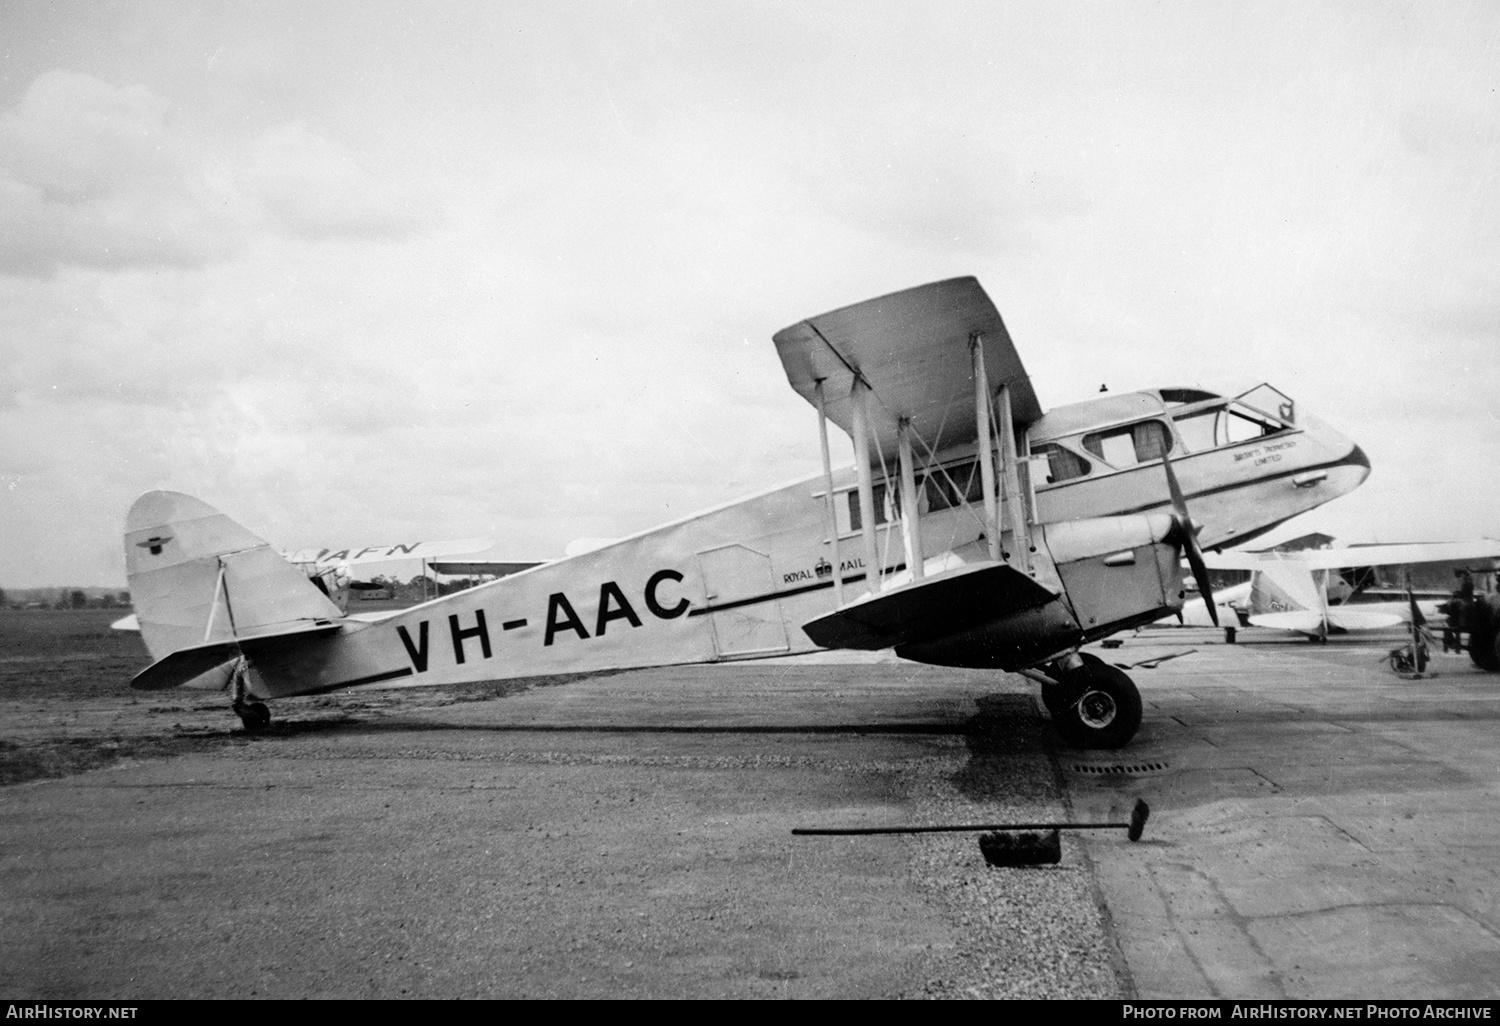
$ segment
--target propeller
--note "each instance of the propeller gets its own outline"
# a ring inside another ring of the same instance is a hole
[[[1217,628],[1220,624],[1207,570],[1187,506],[1168,453],[1164,450],[1161,457],[1176,518],[1176,531],[1202,597],[1212,621]]]

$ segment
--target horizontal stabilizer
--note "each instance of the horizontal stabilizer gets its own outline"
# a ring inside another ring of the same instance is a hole
[[[1328,619],[1331,626],[1350,631],[1386,629],[1406,623],[1407,619],[1399,614],[1344,607],[1331,607],[1328,612]]]
[[[874,650],[911,644],[949,635],[1019,610],[1043,604],[1055,597],[1054,593],[1006,563],[972,564],[855,602],[802,625],[810,640],[824,648]]]
[[[311,623],[292,630],[235,641],[216,642],[177,650],[143,670],[132,679],[131,687],[138,690],[165,690],[179,686],[242,654],[251,658],[260,653],[285,648],[305,640],[338,632],[341,625]]]
[[[1255,626],[1275,629],[1290,630],[1313,635],[1322,634],[1323,622],[1321,615],[1311,610],[1298,610],[1282,612],[1254,614],[1249,617],[1250,623]]]

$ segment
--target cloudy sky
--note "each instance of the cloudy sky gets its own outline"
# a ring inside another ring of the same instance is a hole
[[[1163,383],[1229,390],[1269,380],[1363,444],[1375,469],[1362,489],[1282,528],[1279,537],[1319,529],[1351,542],[1500,536],[1500,6],[1490,3],[648,3],[117,3],[16,0],[0,15],[0,586],[124,584],[120,526],[134,497],[153,487],[188,491],[287,548],[492,535],[507,556],[554,555],[577,536],[624,534],[818,469],[815,414],[787,386],[769,336],[802,317],[927,280],[977,274],[1004,315],[1045,407]]]

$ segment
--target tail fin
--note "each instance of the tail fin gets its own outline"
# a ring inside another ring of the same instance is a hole
[[[180,650],[233,645],[246,639],[306,630],[315,621],[341,617],[340,610],[298,570],[283,560],[267,543],[204,502],[176,491],[151,491],[138,498],[126,518],[124,543],[128,582],[141,633],[151,655],[160,662]]]
[[[1250,622],[1254,625],[1316,634],[1324,631],[1327,608],[1325,596],[1310,570],[1301,563],[1268,561],[1253,573],[1249,606]]]

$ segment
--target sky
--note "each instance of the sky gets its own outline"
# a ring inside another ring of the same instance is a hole
[[[816,413],[788,387],[770,336],[804,317],[926,281],[975,274],[1001,311],[1044,408],[1148,386],[1193,385],[1228,394],[1267,380],[1360,443],[1374,467],[1362,488],[1281,527],[1269,542],[1318,529],[1348,542],[1500,537],[1500,7],[1492,3],[723,2],[221,3],[14,0],[0,10],[0,587],[124,585],[123,517],[139,493],[160,487],[196,495],[280,547],[349,547],[443,538],[494,537],[496,557],[546,558],[579,537],[624,535],[819,470]]]

